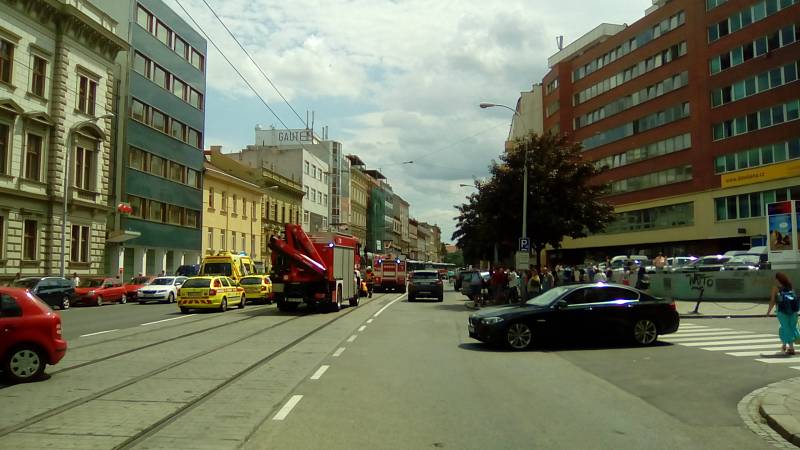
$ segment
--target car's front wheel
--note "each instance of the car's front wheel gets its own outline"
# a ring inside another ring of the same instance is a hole
[[[69,309],[70,305],[70,297],[65,295],[62,299],[60,306],[60,309],[63,310]]]
[[[646,319],[640,319],[633,325],[633,337],[635,342],[640,345],[652,345],[657,340],[658,334],[658,330],[656,325],[652,320]]]
[[[98,296],[96,300],[97,307],[98,306],[103,306],[104,303],[103,300],[102,296]]]
[[[243,293],[241,297],[240,296],[240,301],[237,308],[242,309],[245,307],[246,303],[246,297]]]
[[[508,346],[515,350],[522,350],[528,348],[532,341],[533,333],[530,327],[526,324],[522,322],[516,322],[509,326],[506,333],[506,342]]]
[[[31,381],[37,379],[43,374],[46,364],[44,353],[39,348],[28,346],[21,346],[13,349],[8,353],[8,357],[3,362],[3,371],[10,380],[17,383]]]
[[[175,301],[175,297],[173,293],[169,293],[168,299],[168,303],[174,303]]]
[[[120,303],[122,304],[126,304],[127,300],[127,298],[124,294],[120,299]]]
[[[223,298],[220,305],[220,310],[221,312],[225,312],[227,309],[227,299],[225,298]]]

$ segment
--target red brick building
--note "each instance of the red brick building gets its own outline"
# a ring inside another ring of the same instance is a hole
[[[559,257],[575,260],[596,256],[626,253],[707,254],[748,247],[766,235],[765,204],[790,198],[800,199],[800,82],[800,0],[656,0],[644,17],[630,25],[602,24],[549,58],[550,71],[543,79],[544,130],[565,133],[584,145],[584,157],[607,169],[597,180],[610,183],[612,191],[608,199],[616,206],[617,219],[603,234],[565,242]]]

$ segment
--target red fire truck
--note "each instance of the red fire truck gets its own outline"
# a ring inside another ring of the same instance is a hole
[[[298,224],[285,224],[285,240],[272,236],[269,246],[272,250],[272,286],[275,300],[279,309],[285,311],[296,309],[301,302],[313,308],[320,305],[335,311],[341,309],[343,302],[348,301],[351,306],[357,306],[359,302],[354,270],[360,264],[358,240],[352,236],[334,232],[306,234]]]
[[[402,293],[406,293],[406,286],[407,270],[405,258],[396,258],[386,255],[375,255],[373,262],[373,270],[375,279],[373,290],[377,292],[385,292],[391,290]]]

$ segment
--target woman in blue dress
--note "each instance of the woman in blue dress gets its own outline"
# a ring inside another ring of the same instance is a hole
[[[793,303],[797,302],[792,283],[786,274],[779,272],[776,275],[777,284],[772,289],[767,315],[777,306],[776,311],[776,315],[780,324],[779,335],[782,342],[782,351],[788,355],[795,355],[795,350],[794,345],[796,340],[800,339],[800,330],[798,330],[798,316],[797,307],[791,307],[785,299],[790,298],[795,299]],[[782,307],[781,303],[788,304]]]

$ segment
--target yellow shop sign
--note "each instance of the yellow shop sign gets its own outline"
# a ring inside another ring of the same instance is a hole
[[[752,184],[768,181],[786,178],[800,176],[800,160],[795,160],[787,162],[729,173],[721,175],[721,187],[726,188]]]

